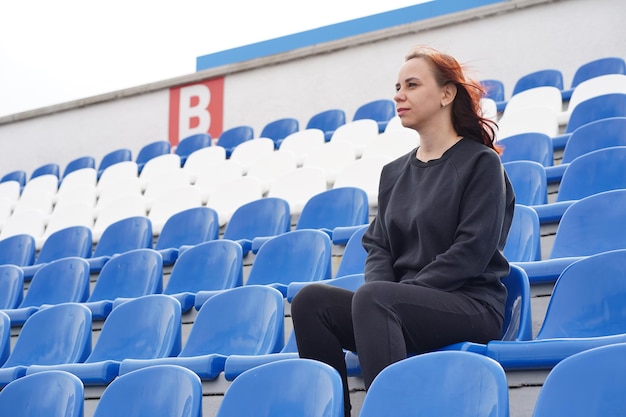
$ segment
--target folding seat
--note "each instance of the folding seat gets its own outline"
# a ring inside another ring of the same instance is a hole
[[[497,103],[492,99],[486,97],[482,97],[480,101],[480,107],[483,117],[497,123],[498,119],[499,119]]]
[[[602,119],[582,125],[573,131],[565,146],[560,164],[545,169],[548,183],[559,183],[564,172],[568,165],[577,157],[598,149],[616,146],[626,146],[626,117],[611,117]]]
[[[331,141],[310,151],[304,160],[302,166],[304,168],[314,167],[323,170],[325,174],[328,187],[331,189],[338,173],[357,159],[357,152],[354,144],[347,141],[337,141],[331,138]]]
[[[140,148],[135,161],[138,167],[138,173],[141,173],[145,164],[150,160],[156,157],[162,155],[171,153],[171,144],[167,141],[156,141],[147,144]]]
[[[503,163],[514,161],[524,160],[533,161],[539,163],[545,167],[553,166],[554,160],[552,141],[551,137],[544,133],[536,132],[527,132],[499,139],[495,144],[502,148],[501,159]]]
[[[56,194],[58,190],[58,177],[51,174],[43,174],[29,181],[23,188],[19,200],[15,203],[14,211],[17,211],[23,208],[33,208],[41,211],[48,215],[51,212],[54,204]]]
[[[10,217],[12,213],[13,209],[14,202],[4,198],[0,198],[0,230],[1,232],[2,228],[6,222]]]
[[[96,169],[92,167],[86,167],[73,170],[65,175],[61,180],[59,186],[57,190],[57,194],[69,189],[77,187],[86,185],[96,187],[98,182]]]
[[[11,327],[10,318],[4,313],[0,311],[0,366],[2,366],[6,361],[10,354],[11,344]]]
[[[545,171],[543,166],[537,162],[526,160],[517,160],[519,161],[504,162],[503,166],[514,190],[517,204],[530,206],[535,205],[547,204],[547,184]]]
[[[232,382],[223,399],[217,411],[217,417],[232,417],[246,415],[255,415],[259,417],[269,417],[277,415],[284,415],[308,417],[340,417],[344,415],[343,402],[343,390],[339,373],[333,368],[321,362],[299,358],[270,363],[260,366],[242,374]]]
[[[367,193],[370,208],[377,208],[378,200],[378,191],[380,180],[380,176],[384,165],[390,162],[391,158],[387,156],[367,156],[357,160],[345,167],[342,171],[338,173],[333,186],[334,188],[347,187],[354,187],[362,189]]]
[[[203,204],[206,204],[212,194],[225,183],[242,178],[245,172],[243,164],[239,161],[231,158],[223,161],[205,165],[202,169],[197,171],[194,182],[194,186],[201,190]]]
[[[283,298],[279,291],[267,286],[256,285],[228,289],[220,292],[209,299],[198,311],[184,347],[176,357],[146,358],[132,358],[122,361],[119,371],[121,376],[137,369],[163,364],[179,365],[191,369],[203,380],[214,380],[223,370],[226,357],[233,354],[259,355],[279,351],[284,344],[284,315]]]
[[[626,190],[613,190],[592,195],[576,201],[565,211],[558,225],[549,257],[540,261],[524,262],[513,262],[525,270],[532,284],[546,283],[550,284],[554,283],[563,270],[575,261],[599,253],[619,249],[626,248],[626,243],[623,237],[626,233],[623,207],[626,202]]]
[[[18,266],[32,265],[34,263],[36,251],[34,237],[28,234],[20,234],[0,239],[0,265],[10,264]]]
[[[579,104],[591,98],[607,94],[626,94],[626,74],[608,74],[589,79],[580,83],[573,91],[568,103],[566,110],[559,115],[559,120],[561,124],[567,124],[573,112]]]
[[[485,354],[501,363],[505,369],[550,369],[562,360],[578,352],[605,345],[626,342],[626,334],[624,302],[626,298],[626,282],[623,265],[626,260],[626,250],[621,249],[596,254],[579,260],[563,270],[555,284],[541,328],[534,339],[525,341],[492,341],[487,343]]]
[[[242,255],[246,256],[252,248],[252,242],[255,238],[273,236],[291,231],[291,218],[289,204],[287,201],[281,198],[269,197],[264,197],[239,206],[234,212],[225,227],[223,239],[232,240],[240,244],[242,249]]]
[[[516,204],[513,218],[504,250],[504,254],[509,262],[522,262],[537,261],[541,259],[541,244],[540,221],[536,211],[531,207],[519,204]]]
[[[50,262],[40,268],[32,278],[21,303],[15,308],[2,310],[10,317],[12,326],[19,326],[24,324],[28,318],[45,306],[75,302],[85,302],[89,294],[89,264],[83,258],[75,257],[67,257]]]
[[[90,229],[94,227],[94,210],[92,206],[85,202],[79,202],[67,203],[57,206],[48,218],[46,228],[42,236],[36,239],[36,248],[41,249],[46,240],[54,233],[67,228],[77,226],[82,226]]]
[[[556,69],[542,69],[525,75],[519,78],[516,82],[513,89],[512,97],[519,93],[520,93],[529,89],[544,86],[549,86],[557,88],[559,91],[563,90],[563,77],[562,72]]]
[[[287,285],[294,281],[311,282],[331,278],[331,258],[332,254],[331,241],[327,234],[318,230],[308,229],[290,231],[276,236],[266,242],[261,246],[251,267],[244,286],[250,286],[257,285],[275,287],[286,297]],[[200,291],[196,293],[195,304],[196,309],[201,308],[205,301],[215,295],[216,291]]]
[[[152,248],[153,242],[153,237],[150,219],[144,216],[135,216],[122,219],[111,223],[102,233],[101,237],[97,242],[91,257],[87,259],[90,265],[91,273],[100,271],[105,263],[109,261],[113,256],[132,250],[143,248]]]
[[[160,252],[163,258],[164,265],[171,265],[176,262],[180,251],[191,246],[197,245],[205,242],[217,239],[219,235],[218,215],[216,211],[207,207],[199,206],[183,210],[170,216],[165,222],[157,239],[154,245],[154,249]]]
[[[193,185],[188,184],[172,188],[169,192],[158,195],[150,206],[148,217],[152,224],[152,231],[154,236],[158,236],[161,232],[165,224],[171,216],[186,210],[202,206],[202,191]]]
[[[255,161],[266,157],[275,151],[275,143],[271,138],[263,137],[253,139],[243,142],[236,147],[231,154],[229,159],[237,161],[242,165],[244,175],[247,171],[249,166]]]
[[[97,174],[98,180],[104,171],[111,166],[117,163],[129,161],[132,161],[132,150],[125,148],[119,148],[108,153],[103,156],[98,165],[97,170]]]
[[[43,243],[34,261],[31,265],[25,265],[21,267],[25,281],[30,280],[38,270],[48,263],[67,257],[91,258],[93,243],[91,230],[88,226],[81,225],[64,228],[50,234]]]
[[[93,417],[126,416],[134,415],[172,417],[202,417],[202,385],[200,379],[192,372],[182,367],[169,365],[163,365],[140,370],[115,379],[106,387],[94,410]]]
[[[321,146],[326,142],[323,131],[319,129],[308,128],[308,129],[298,131],[289,135],[282,141],[278,151],[282,152],[286,151],[294,153],[296,156],[297,165],[301,167],[306,156],[316,148]]]
[[[299,130],[299,123],[297,119],[293,118],[281,118],[270,122],[265,125],[262,130],[259,137],[262,138],[270,138],[274,143],[275,149],[278,149],[283,139],[289,135]]]
[[[274,181],[271,185],[267,195],[269,197],[277,197],[285,200],[289,203],[291,215],[293,219],[297,219],[307,201],[315,195],[328,189],[327,184],[327,175],[325,171],[318,167],[309,167],[303,166],[288,174],[282,176]]]
[[[14,203],[18,201],[21,193],[21,186],[19,182],[14,180],[8,180],[0,182],[0,198],[8,201]]]
[[[554,110],[555,113],[559,114],[563,108],[563,102],[560,88],[553,86],[539,86],[526,89],[514,95],[509,99],[503,112],[503,115],[512,112],[518,111],[525,108],[532,107],[548,107]]]
[[[24,280],[22,268],[18,266],[9,264],[0,265],[0,310],[16,308],[21,302],[23,298],[24,288]],[[0,358],[2,358],[1,353]]]
[[[350,275],[364,273],[365,263],[367,253],[363,247],[362,242],[362,238],[369,226],[369,224],[364,224],[353,229],[355,229],[346,240],[345,247],[337,270],[335,274],[335,278]],[[340,244],[335,238],[336,235],[342,235],[336,231],[342,227],[333,229],[333,244]]]
[[[97,172],[92,168],[85,168],[74,171],[69,174],[62,180],[54,199],[56,208],[57,207],[68,202],[83,202],[88,203],[91,207],[95,207],[98,198],[97,181]]]
[[[27,173],[23,170],[16,170],[8,173],[2,176],[1,180],[0,178],[0,183],[2,183],[6,181],[17,181],[20,185],[22,187],[26,184],[27,180]]]
[[[218,165],[226,160],[226,153],[225,148],[218,146],[207,146],[209,147],[202,148],[191,153],[187,158],[183,166],[184,171],[187,172],[192,183],[194,183],[199,174],[208,166],[214,165]]]
[[[499,364],[491,359],[471,352],[453,351],[433,352],[415,356],[390,365],[377,375],[365,396],[360,413],[360,417],[369,417],[385,415],[392,415],[396,417],[406,417],[418,415],[442,415],[455,416],[486,415],[497,417],[509,417],[509,393],[505,372]]]
[[[143,190],[146,190],[152,182],[159,181],[165,176],[182,171],[181,159],[180,156],[174,153],[159,155],[146,162],[139,175]]]
[[[494,79],[485,79],[480,81],[480,83],[483,88],[485,92],[485,97],[493,100],[496,102],[497,110],[498,112],[502,112],[506,106],[505,91],[504,83],[500,80]]]
[[[317,129],[322,131],[324,135],[324,141],[329,142],[335,130],[346,123],[346,116],[345,111],[338,109],[328,109],[315,114],[308,121],[305,129]]]
[[[105,319],[114,308],[115,302],[121,302],[146,295],[162,293],[163,287],[163,264],[162,257],[159,252],[149,248],[143,248],[126,251],[110,258],[99,272],[96,282],[88,298],[84,303],[91,311],[94,319]]]
[[[597,415],[608,416],[621,414],[626,407],[626,403],[622,389],[626,381],[626,362],[624,358],[626,354],[626,343],[619,343],[591,349],[572,355],[558,363],[549,373],[541,388],[534,409],[533,417],[544,417],[558,415]]]
[[[599,76],[611,74],[626,74],[626,63],[622,57],[606,57],[593,60],[586,63],[577,68],[574,74],[570,88],[562,91],[563,100],[570,100],[573,91],[580,83]]]
[[[182,311],[186,312],[194,306],[196,292],[203,290],[210,291],[234,288],[243,284],[242,251],[240,245],[233,241],[224,239],[220,239],[199,243],[185,250],[176,261],[172,269],[168,283],[163,292],[176,298],[181,303]]]
[[[378,129],[379,133],[384,132],[387,124],[396,114],[396,110],[395,101],[388,99],[380,99],[368,102],[361,105],[357,108],[352,119],[354,121],[364,119],[371,119],[376,121],[378,125]]]
[[[522,133],[536,132],[545,134],[553,138],[558,135],[559,129],[558,114],[552,108],[545,106],[538,106],[534,107],[526,107],[502,115],[498,123],[497,140]]]
[[[36,312],[25,322],[20,331],[11,353],[5,363],[0,368],[0,386],[5,386],[9,383],[24,376],[30,367],[36,365],[49,366],[83,361],[87,358],[91,351],[92,321],[89,309],[78,303],[64,303],[57,305],[51,306]]]
[[[336,129],[329,142],[346,142],[350,143],[354,146],[356,157],[360,158],[363,154],[363,150],[373,141],[378,137],[379,133],[378,123],[374,120],[365,118],[346,123]]]
[[[199,133],[183,138],[176,146],[174,152],[175,154],[179,155],[181,163],[181,167],[184,165],[189,155],[195,151],[203,148],[211,146],[212,140],[210,135],[206,133]]]
[[[59,164],[55,163],[49,163],[38,167],[32,171],[29,181],[40,176],[45,175],[52,175],[57,177],[57,181],[60,177],[60,168]]]
[[[132,161],[120,161],[104,169],[99,175],[97,187],[99,192],[114,184],[119,184],[125,181],[136,180],[138,179],[138,166],[136,162]]]
[[[245,204],[263,197],[263,183],[259,180],[252,177],[245,176],[220,184],[209,196],[206,206],[215,210],[218,214],[219,223],[220,227],[226,225],[230,220],[233,214],[237,208]]]
[[[226,157],[230,158],[235,148],[244,142],[250,140],[254,138],[254,131],[252,127],[246,125],[242,125],[227,129],[221,133],[216,143],[216,145],[224,148],[226,153]]]
[[[97,207],[94,212],[95,218],[94,225],[92,231],[92,236],[94,243],[98,243],[106,229],[116,222],[129,218],[142,217],[147,217],[147,203],[143,195],[139,194],[128,194],[119,196],[106,204]]]
[[[587,153],[575,159],[567,166],[560,183],[556,197],[553,203],[534,206],[541,223],[558,223],[566,209],[576,201],[594,194],[606,191],[626,188],[626,146],[621,146],[601,149]]]
[[[387,132],[398,129],[403,129],[404,127],[400,118],[398,115],[397,115],[390,119],[385,128],[385,132]]]
[[[84,388],[82,382],[74,375],[60,371],[56,371],[20,378],[6,385],[0,393],[0,417],[29,417],[33,416],[62,417],[83,417],[84,405]]]
[[[74,374],[86,385],[107,385],[118,376],[121,362],[126,359],[150,359],[173,356],[180,352],[181,344],[181,312],[180,303],[172,297],[161,294],[152,294],[127,301],[115,307],[104,322],[99,336],[90,354],[83,361],[56,365],[43,363],[29,366],[26,371],[26,375],[52,370],[61,370]],[[43,309],[39,314],[50,309]],[[172,386],[165,389],[171,390]],[[156,392],[151,390],[151,395]]]
[[[43,211],[33,208],[22,208],[18,211],[14,211],[6,220],[0,232],[0,240],[6,239],[9,237],[22,234],[27,234],[33,237],[36,242],[42,238],[45,231],[45,227],[47,219],[47,215]]]
[[[413,129],[401,127],[397,129],[392,129],[379,135],[367,144],[362,153],[361,158],[367,158],[371,157],[384,156],[391,160],[395,159],[408,153],[415,149],[419,144],[419,134]]]
[[[95,170],[95,158],[91,156],[84,156],[72,160],[66,165],[62,175],[60,178],[62,182],[67,175],[77,170],[88,168]]]
[[[101,187],[97,187],[96,191],[98,196],[96,204],[94,208],[94,214],[96,218],[104,206],[105,207],[121,197],[131,196],[140,197],[144,200],[144,203],[147,207],[147,203],[143,197],[142,192],[142,187],[139,178],[135,176],[124,179],[119,179]],[[123,165],[121,163],[117,165]]]
[[[298,160],[296,154],[285,150],[280,151],[275,151],[263,158],[255,161],[249,166],[246,175],[257,179],[263,184],[263,193],[265,193],[269,190],[270,186],[276,179],[295,171],[298,167]]]

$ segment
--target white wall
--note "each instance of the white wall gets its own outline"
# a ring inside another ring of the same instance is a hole
[[[626,13],[626,3],[622,0],[567,0],[548,2],[537,0],[540,4],[484,17],[463,15],[440,27],[420,31],[420,25],[406,25],[406,32],[386,39],[361,44],[355,40],[355,46],[237,72],[225,68],[224,129],[244,124],[251,125],[258,134],[266,123],[282,117],[296,117],[303,128],[312,114],[331,108],[342,108],[350,119],[359,105],[370,100],[393,97],[396,74],[408,49],[418,43],[428,44],[447,51],[469,66],[475,79],[497,78],[504,82],[509,96],[516,80],[527,73],[550,67],[561,70],[567,87],[577,67],[593,59],[608,56],[626,57],[626,30],[622,21]],[[49,162],[57,162],[63,167],[69,160],[91,154],[98,161],[105,153],[121,147],[131,148],[135,157],[141,146],[156,140],[168,140],[169,87],[181,84],[181,79],[161,82],[159,89],[113,100],[17,121],[10,117],[0,119],[0,174],[22,168],[30,173],[34,168]],[[529,2],[519,1],[510,3],[523,5]]]

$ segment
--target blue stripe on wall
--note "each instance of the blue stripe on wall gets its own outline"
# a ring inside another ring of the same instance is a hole
[[[220,66],[254,59],[331,41],[401,25],[496,3],[501,3],[509,0],[433,0],[433,1],[373,15],[306,31],[269,40],[227,50],[202,56],[196,58],[196,72]]]

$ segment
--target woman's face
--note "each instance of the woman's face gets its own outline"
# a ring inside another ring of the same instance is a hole
[[[435,116],[441,112],[442,104],[447,104],[445,97],[445,89],[439,86],[436,81],[430,64],[425,58],[414,58],[405,62],[399,71],[398,80],[396,86],[396,93],[394,97],[397,113],[404,127],[412,128],[418,131],[427,124],[436,120]]]

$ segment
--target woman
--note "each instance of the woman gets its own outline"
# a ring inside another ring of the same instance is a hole
[[[377,215],[362,238],[367,254],[364,284],[355,293],[326,285],[310,285],[301,290],[292,301],[292,318],[300,356],[325,362],[337,369],[342,377],[344,388],[345,416],[351,415],[343,348],[358,352],[366,390],[382,368],[407,357],[407,353],[425,353],[456,342],[469,341],[484,343],[501,337],[506,290],[500,279],[509,273],[509,264],[502,253],[513,216],[515,197],[494,145],[494,126],[480,114],[481,87],[465,78],[461,66],[453,57],[432,49],[421,47],[410,52],[399,72],[395,98],[397,113],[404,127],[415,129],[420,134],[420,147],[385,166],[381,174]]]

